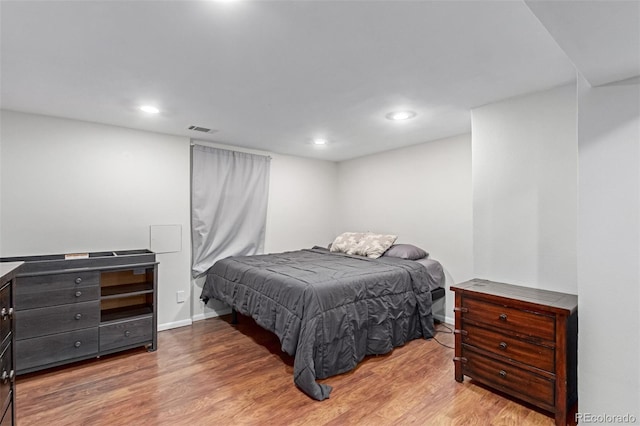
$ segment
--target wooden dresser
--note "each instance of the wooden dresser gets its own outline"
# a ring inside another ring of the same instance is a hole
[[[123,251],[88,253],[85,258],[70,258],[64,255],[48,255],[17,258],[6,258],[2,260],[22,260],[24,264],[16,275],[15,292],[15,332],[16,374],[27,373],[145,345],[151,352],[157,348],[157,264],[154,253],[147,250],[129,250]]]
[[[0,267],[0,369],[0,401],[2,405],[0,413],[0,426],[6,426],[15,424],[15,370],[14,366],[15,354],[14,300],[15,288],[15,279],[16,273],[22,265],[22,262],[1,262]]]
[[[568,411],[577,400],[577,296],[561,293],[476,279],[450,287],[455,293],[455,379],[461,383],[465,375],[479,382],[555,414],[555,425],[566,425]]]

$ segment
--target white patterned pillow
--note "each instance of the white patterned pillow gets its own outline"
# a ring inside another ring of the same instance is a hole
[[[339,252],[353,255],[355,254],[360,242],[366,234],[364,233],[350,232],[346,232],[336,237],[336,238],[331,245],[330,252]]]
[[[397,238],[397,235],[390,235],[367,233],[359,242],[354,254],[365,256],[371,258],[378,258],[393,245]]]

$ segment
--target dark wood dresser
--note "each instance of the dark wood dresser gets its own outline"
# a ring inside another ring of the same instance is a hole
[[[455,293],[455,379],[461,383],[465,375],[479,382],[555,414],[555,425],[566,425],[568,411],[577,401],[577,296],[573,295],[476,279],[450,287]]]
[[[145,345],[151,352],[157,348],[157,264],[154,252],[139,250],[89,253],[78,258],[67,255],[47,255],[2,259],[12,261],[19,260],[25,263],[16,275],[15,292],[15,374],[27,373]]]
[[[1,262],[0,267],[0,365],[0,400],[2,404],[0,415],[0,426],[15,425],[15,370],[14,366],[15,354],[14,299],[16,274],[24,262]]]

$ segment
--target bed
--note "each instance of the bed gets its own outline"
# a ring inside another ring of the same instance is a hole
[[[314,248],[282,253],[228,258],[219,260],[208,270],[201,297],[205,303],[210,299],[217,299],[227,304],[239,313],[253,317],[257,324],[277,335],[283,351],[294,357],[294,383],[305,393],[318,401],[329,397],[331,386],[315,381],[352,370],[367,355],[386,353],[412,339],[433,337],[434,331],[432,304],[434,297],[444,297],[444,277],[441,265],[436,261],[426,258],[419,261],[385,256],[374,259],[362,256],[330,251],[325,248]]]

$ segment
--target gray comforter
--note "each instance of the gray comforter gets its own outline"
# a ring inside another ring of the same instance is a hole
[[[258,324],[276,334],[280,341],[282,350],[294,357],[294,383],[313,399],[322,400],[329,397],[330,386],[315,381],[351,370],[367,355],[386,353],[412,339],[420,337],[431,338],[434,332],[431,309],[433,280],[425,267],[416,262],[389,257],[374,259],[337,253],[315,248],[300,251],[242,257],[231,257],[218,261],[208,271],[201,298],[205,303],[211,298],[223,301],[241,313],[253,317]]]

